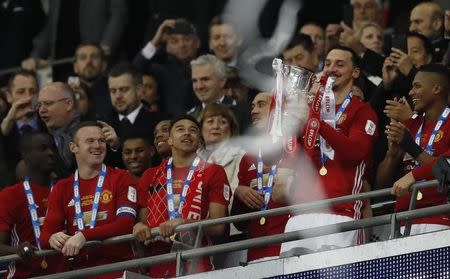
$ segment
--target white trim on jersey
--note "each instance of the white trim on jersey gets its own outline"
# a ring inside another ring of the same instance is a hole
[[[20,239],[17,233],[16,226],[16,224],[15,223],[11,232],[11,245],[12,247],[16,247],[19,245],[20,241]],[[8,272],[7,279],[13,278],[15,274],[16,270],[15,261],[13,261],[9,263],[8,268]]]
[[[365,168],[365,163],[363,160],[357,167],[356,169],[354,183],[352,190],[352,195],[359,194],[363,186],[363,179]],[[361,218],[361,209],[363,204],[362,201],[358,200],[359,201],[355,201],[354,208],[354,214],[353,219],[357,220]]]

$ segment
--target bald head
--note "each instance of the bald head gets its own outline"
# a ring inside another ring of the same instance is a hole
[[[434,39],[441,36],[441,34],[444,22],[444,11],[437,3],[431,2],[424,2],[415,6],[410,15],[410,25],[409,30],[412,32],[416,32],[422,34],[430,39]]]
[[[41,118],[49,129],[57,129],[64,126],[72,121],[76,113],[75,108],[75,99],[73,90],[66,84],[61,82],[54,82],[43,87],[39,93],[38,98],[38,111]]]
[[[272,94],[267,92],[261,92],[256,95],[252,102],[251,107],[251,116],[253,125],[259,130],[263,131],[267,129],[269,117],[271,100],[272,100]]]
[[[41,89],[40,94],[44,91],[51,91],[60,96],[63,97],[70,99],[75,102],[75,95],[73,90],[68,84],[61,82],[53,82],[46,85]]]

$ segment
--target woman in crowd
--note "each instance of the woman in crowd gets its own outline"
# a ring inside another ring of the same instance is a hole
[[[377,23],[368,21],[362,23],[356,31],[357,37],[361,43],[364,47],[373,51],[381,55],[383,51],[383,31],[381,27]]]

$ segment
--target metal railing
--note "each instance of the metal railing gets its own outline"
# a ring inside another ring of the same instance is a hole
[[[76,57],[65,57],[67,58],[63,58],[54,60],[46,60],[46,62],[48,65],[49,66],[53,66],[65,64],[73,63],[75,58]],[[18,67],[15,67],[3,69],[0,70],[0,76],[1,76],[13,73],[18,71],[22,69],[22,67],[20,66],[16,66]]]
[[[183,261],[196,258],[202,256],[207,256],[227,252],[259,247],[267,245],[334,233],[337,231],[345,231],[387,224],[391,224],[391,238],[398,237],[399,222],[450,211],[450,205],[442,205],[434,207],[425,208],[373,217],[365,219],[318,227],[300,231],[268,236],[223,244],[207,247],[203,247],[176,253],[171,253],[152,257],[137,259],[84,269],[51,275],[45,278],[75,278],[81,276],[95,275],[104,273],[174,261],[177,261],[177,275],[180,275],[180,267]],[[196,230],[200,232],[206,227],[222,224],[226,224],[260,218],[290,213],[297,213],[322,209],[327,208],[332,205],[363,199],[367,199],[385,196],[390,194],[390,188],[369,192],[295,205],[263,211],[261,211],[215,219],[210,219],[189,224],[178,226],[175,230],[176,233],[189,230]],[[103,241],[88,241],[85,246],[91,246],[101,244],[110,244],[134,240],[133,236],[131,234],[111,238]],[[437,180],[415,183],[411,189],[419,189],[437,186]],[[0,257],[0,262],[20,260],[19,256],[14,254],[6,256]],[[54,250],[42,250],[36,252],[36,256],[44,256],[59,253]],[[151,230],[152,237],[159,236],[159,229],[155,228]],[[415,198],[413,194],[411,198]]]

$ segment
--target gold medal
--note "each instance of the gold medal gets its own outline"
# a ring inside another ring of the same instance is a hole
[[[176,234],[173,234],[173,235],[169,237],[172,242],[174,242],[176,237]]]
[[[423,195],[419,190],[417,193],[416,200],[418,200],[419,201],[423,199]]]
[[[48,264],[45,258],[43,258],[43,260],[41,262],[41,268],[43,269],[47,269],[48,268]]]
[[[260,225],[264,225],[266,222],[266,218],[265,217],[261,217],[260,219],[260,223],[259,221]]]
[[[320,170],[319,169],[319,173],[321,176],[325,176],[327,173],[327,168],[326,170],[325,166],[322,166]]]

